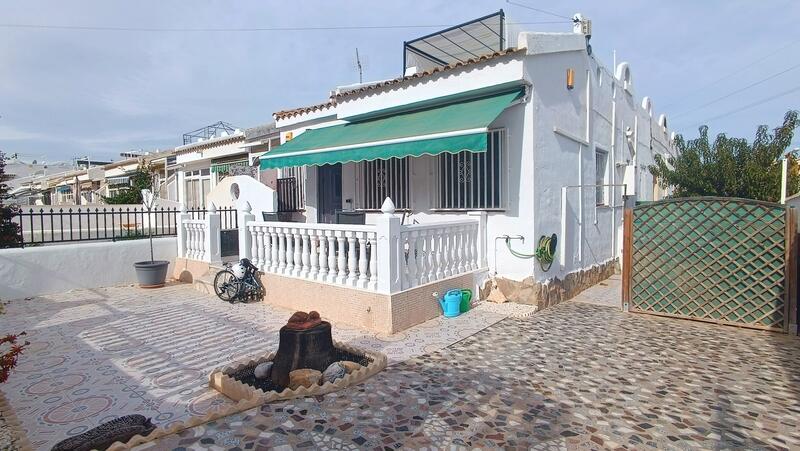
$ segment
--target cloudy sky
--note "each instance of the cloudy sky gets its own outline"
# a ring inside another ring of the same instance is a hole
[[[222,120],[244,128],[270,121],[273,111],[324,101],[330,88],[359,81],[353,58],[356,47],[365,61],[365,80],[392,78],[401,74],[403,41],[504,8],[509,18],[534,31],[570,31],[572,26],[561,18],[499,0],[473,1],[321,1],[278,1],[74,0],[70,1],[0,0],[0,149],[30,159],[67,160],[75,156],[115,158],[124,150],[164,148],[180,144],[182,133]],[[594,0],[565,2],[513,0],[517,3],[567,16],[579,11],[593,21],[593,52],[610,68],[613,54],[630,63],[638,96],[651,95],[656,113],[667,113],[672,128],[692,138],[699,124],[708,123],[713,132],[752,138],[756,124],[778,125],[787,109],[800,107],[800,38],[796,31],[800,2],[791,0],[747,1],[690,1]],[[290,27],[309,28],[379,26],[387,28],[279,31],[229,31],[255,28]],[[59,27],[110,27],[128,30],[65,29]]]

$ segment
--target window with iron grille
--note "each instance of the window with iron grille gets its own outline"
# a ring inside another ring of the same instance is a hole
[[[295,211],[305,209],[305,196],[306,166],[297,166],[295,167],[286,167],[280,169],[277,187],[277,191],[279,202],[279,206],[285,209],[281,211]]]
[[[487,152],[475,152],[463,151],[455,154],[445,153],[436,156],[436,172],[437,176],[435,204],[438,209],[504,209],[505,154],[505,130],[492,130],[487,135]]]
[[[596,205],[607,205],[607,187],[602,185],[607,185],[607,175],[608,153],[598,148],[595,149],[596,171],[595,175],[596,195]]]
[[[357,177],[359,185],[356,208],[366,210],[376,210],[380,209],[386,197],[391,198],[397,209],[410,209],[410,157],[403,158],[392,158],[385,160],[364,161],[357,163]]]

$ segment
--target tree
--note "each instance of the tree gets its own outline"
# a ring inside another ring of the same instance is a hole
[[[699,138],[687,141],[680,134],[676,138],[675,144],[679,156],[665,159],[656,154],[655,163],[649,169],[663,188],[674,187],[674,197],[710,196],[736,197],[776,202],[780,200],[782,170],[780,161],[792,141],[794,132],[798,125],[798,112],[790,110],[785,114],[783,124],[770,132],[766,125],[758,126],[754,141],[750,144],[745,138],[733,138],[721,133],[710,145],[707,126],[699,127]],[[797,154],[788,154],[790,174],[787,193],[791,194],[800,191],[800,167]]]
[[[104,201],[108,204],[142,204],[142,199],[141,190],[146,189],[153,190],[153,174],[152,170],[149,166],[142,164],[129,176],[130,185],[120,190],[117,194],[110,196],[103,196]]]
[[[9,188],[6,182],[5,166],[6,166],[4,153],[0,150],[0,248],[19,247],[22,243],[19,225],[12,220],[18,214],[19,210],[18,206],[10,202],[11,197],[9,193]]]

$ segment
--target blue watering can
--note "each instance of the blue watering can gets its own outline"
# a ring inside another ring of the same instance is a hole
[[[446,291],[444,298],[440,299],[439,302],[442,309],[445,317],[457,317],[461,313],[460,306],[462,299],[462,290],[458,289]]]

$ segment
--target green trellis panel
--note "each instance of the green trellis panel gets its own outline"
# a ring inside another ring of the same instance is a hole
[[[786,210],[782,205],[742,199],[718,198],[686,198],[661,201],[638,206],[633,209],[633,233],[630,311],[688,318],[765,329],[785,330],[785,234]]]

